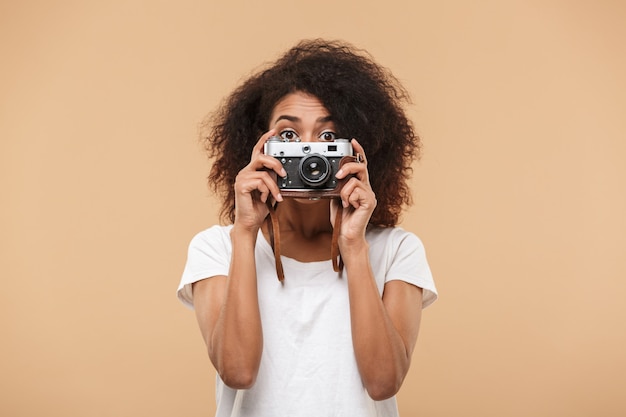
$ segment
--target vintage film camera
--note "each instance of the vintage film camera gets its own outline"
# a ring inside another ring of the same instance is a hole
[[[264,145],[265,154],[277,158],[282,164],[287,174],[285,178],[277,177],[277,183],[283,196],[290,197],[311,198],[338,197],[341,188],[348,178],[338,180],[334,177],[342,164],[349,160],[355,160],[351,143],[346,139],[338,139],[328,142],[311,142],[287,141],[280,137],[272,136]]]

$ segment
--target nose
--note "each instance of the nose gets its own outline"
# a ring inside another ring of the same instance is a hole
[[[317,141],[317,139],[312,133],[306,132],[308,133],[303,134],[300,136],[301,142],[313,142]]]

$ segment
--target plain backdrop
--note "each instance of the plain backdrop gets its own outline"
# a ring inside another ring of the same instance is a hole
[[[562,417],[626,415],[626,325],[626,6],[621,1],[451,1],[246,1],[158,0],[68,1],[1,0],[0,9],[0,415],[9,417],[210,416],[214,411],[214,375],[193,315],[174,297],[190,238],[197,232],[217,222],[217,202],[204,184],[210,166],[197,141],[198,124],[249,72],[274,59],[300,39],[318,37],[345,40],[367,50],[402,81],[414,99],[408,111],[424,142],[424,157],[415,167],[412,185],[416,204],[405,214],[402,226],[422,237],[440,294],[439,302],[426,309],[412,367],[398,397],[402,416]]]

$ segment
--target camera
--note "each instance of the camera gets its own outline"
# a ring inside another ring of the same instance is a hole
[[[277,158],[282,164],[287,174],[284,178],[278,177],[277,182],[282,194],[288,196],[294,191],[293,195],[304,193],[303,197],[321,197],[338,195],[342,181],[336,180],[335,175],[339,170],[342,158],[353,156],[353,150],[350,141],[346,139],[337,139],[327,142],[311,142],[289,141],[277,136],[272,136],[264,145],[265,154]]]

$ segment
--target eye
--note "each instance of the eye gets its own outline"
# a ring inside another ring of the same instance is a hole
[[[336,133],[335,133],[331,131],[324,131],[319,135],[319,139],[323,141],[334,141],[336,138]]]
[[[288,129],[286,129],[280,132],[280,137],[288,141],[293,141],[299,139],[299,138],[297,134],[294,130]]]

